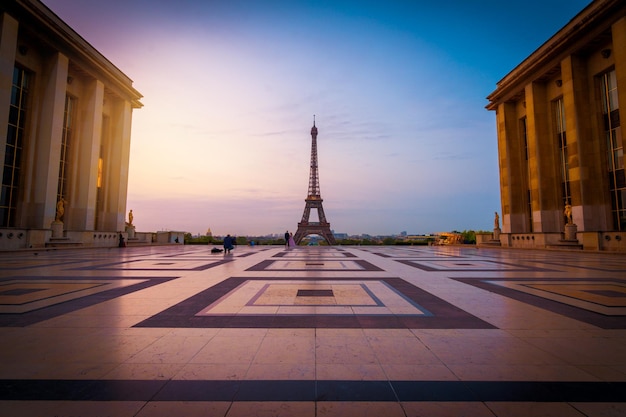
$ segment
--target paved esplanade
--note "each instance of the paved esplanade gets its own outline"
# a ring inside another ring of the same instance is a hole
[[[626,412],[626,268],[625,256],[574,252],[524,251],[460,247],[305,247],[286,250],[282,247],[237,247],[231,255],[211,254],[208,247],[179,245],[85,250],[62,250],[0,254],[0,416],[387,416],[623,416]]]

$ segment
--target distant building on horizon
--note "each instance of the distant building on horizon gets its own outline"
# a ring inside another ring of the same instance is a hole
[[[4,162],[0,175],[2,190],[0,197],[0,249],[15,249],[55,245],[116,246],[120,235],[133,221],[125,222],[126,212],[132,112],[142,106],[140,93],[132,87],[134,82],[42,3],[38,0],[3,0],[0,5],[0,125],[4,130],[0,137],[0,160]]]
[[[620,120],[626,120],[626,3],[622,0],[595,0],[500,81],[495,91],[489,95],[487,109],[496,113],[500,180],[502,225],[500,240],[501,246],[527,248],[566,248],[626,252],[626,178],[624,168],[624,135]]]
[[[335,238],[336,239],[348,239],[350,234],[341,232],[343,233],[332,231],[331,231]]]

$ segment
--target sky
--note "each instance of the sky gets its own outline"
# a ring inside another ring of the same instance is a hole
[[[529,0],[521,3],[492,0],[405,1],[333,0],[42,0],[55,13],[130,78],[143,97],[144,107],[133,112],[127,210],[132,209],[137,232],[176,231],[204,234],[210,229],[214,235],[267,235],[295,231],[303,215],[308,189],[311,153],[311,129],[314,117],[318,132],[319,183],[325,215],[335,233],[376,235],[425,234],[456,230],[492,230],[495,212],[501,212],[495,113],[484,109],[498,82],[589,4],[589,0]],[[318,221],[315,209],[309,221]]]

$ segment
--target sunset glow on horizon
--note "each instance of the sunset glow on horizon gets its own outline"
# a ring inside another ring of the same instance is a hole
[[[587,5],[587,0],[552,0],[510,4],[487,0],[478,5],[460,1],[441,3],[410,1],[214,1],[184,0],[177,2],[142,0],[42,0],[45,4],[132,80],[134,86],[143,96],[144,107],[133,112],[127,212],[132,208],[137,232],[172,230],[204,234],[209,227],[215,235],[264,235],[296,230],[307,196],[313,114],[317,125],[320,186],[326,216],[335,232],[362,234],[430,233],[455,230],[491,230],[494,211],[500,212],[495,113],[485,110],[486,96],[495,89],[496,83]]]

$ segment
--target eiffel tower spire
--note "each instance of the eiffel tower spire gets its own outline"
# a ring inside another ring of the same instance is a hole
[[[318,166],[317,141],[318,130],[315,124],[315,115],[311,131],[312,140],[311,151],[311,156],[308,195],[305,201],[305,207],[301,222],[298,223],[298,229],[294,237],[296,244],[299,244],[305,236],[316,234],[321,236],[331,245],[336,244],[334,237],[330,229],[330,224],[326,219],[322,204],[323,200],[320,192]],[[311,209],[317,209],[318,213],[319,222],[309,222]]]
[[[309,183],[308,198],[315,197],[321,198],[320,197],[319,176],[318,171],[317,144],[317,137],[318,131],[315,125],[315,114],[314,116],[313,126],[311,129],[312,142],[311,151],[310,173],[309,178]]]

